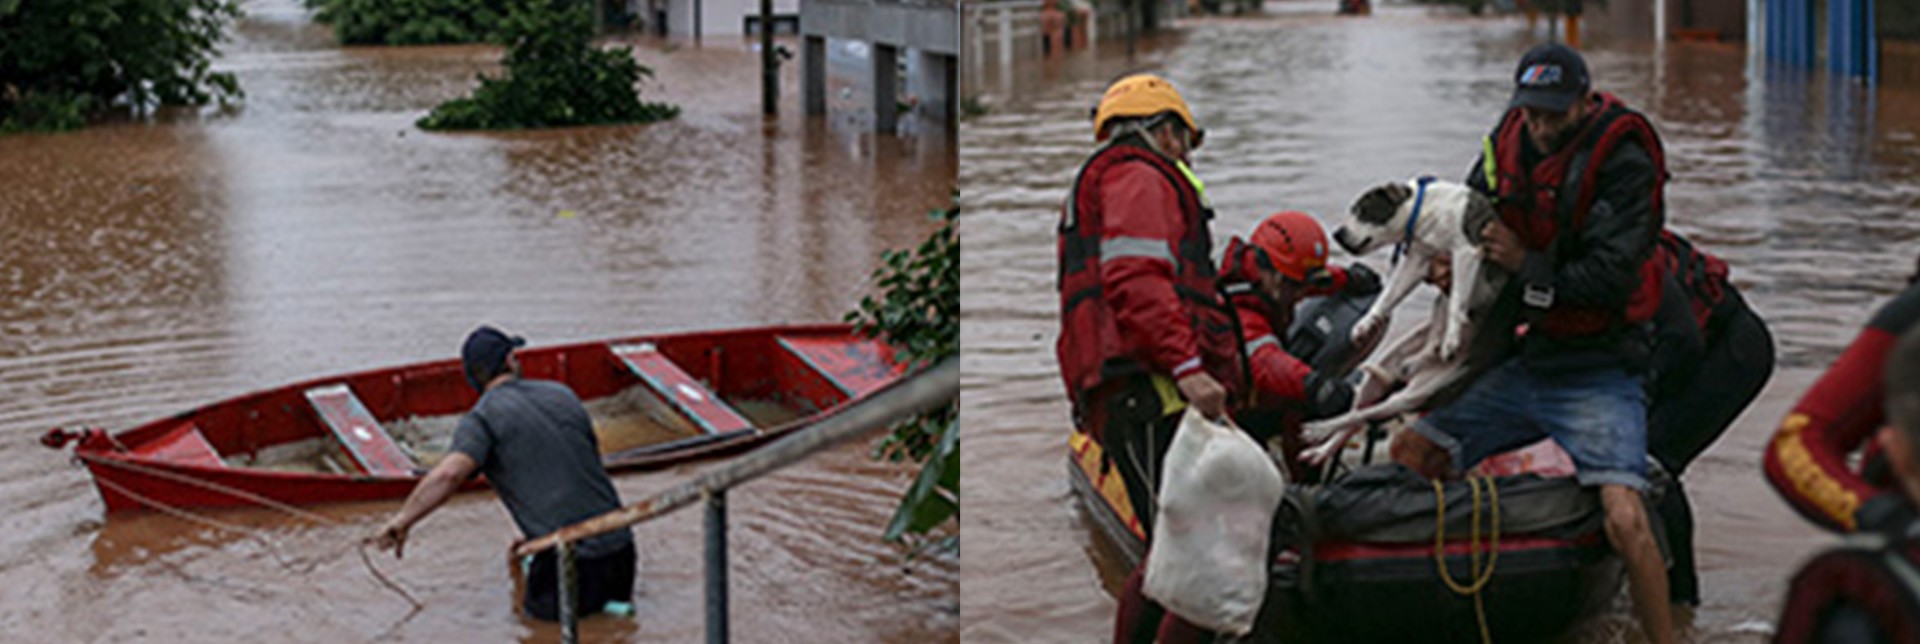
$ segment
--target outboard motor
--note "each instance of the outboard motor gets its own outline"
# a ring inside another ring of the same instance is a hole
[[[1343,373],[1354,368],[1364,356],[1356,353],[1351,341],[1351,329],[1380,294],[1376,292],[1364,295],[1340,294],[1306,299],[1297,307],[1294,320],[1286,335],[1285,346],[1288,352],[1317,370],[1330,370],[1335,373]]]

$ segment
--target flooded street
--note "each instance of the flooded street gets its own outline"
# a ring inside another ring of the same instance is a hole
[[[1269,1],[1261,18],[1188,20],[1174,33],[1143,41],[1131,61],[1117,42],[1100,52],[1029,63],[1008,74],[989,64],[966,79],[989,111],[962,124],[964,369],[966,536],[973,553],[963,564],[963,638],[969,642],[1101,642],[1111,633],[1115,593],[1128,572],[1068,485],[1068,409],[1052,353],[1058,330],[1053,228],[1073,174],[1092,147],[1089,111],[1109,81],[1132,70],[1154,70],[1173,80],[1208,133],[1193,162],[1220,214],[1212,230],[1220,243],[1277,210],[1300,209],[1337,224],[1357,196],[1376,183],[1428,174],[1463,177],[1511,93],[1510,74],[1523,51],[1546,37],[1519,17],[1471,18],[1462,12],[1408,5],[1381,5],[1370,18],[1337,18],[1331,2]],[[1920,91],[1870,88],[1754,68],[1738,45],[1625,43],[1589,33],[1585,50],[1597,89],[1614,92],[1649,115],[1664,138],[1673,179],[1667,189],[1669,225],[1725,259],[1752,306],[1767,320],[1778,344],[1779,368],[1762,396],[1686,474],[1696,514],[1703,606],[1675,616],[1691,642],[1767,642],[1789,574],[1828,537],[1792,513],[1761,478],[1761,451],[1778,420],[1883,302],[1904,285],[1920,242]],[[1641,641],[1623,594],[1611,611],[1573,633],[1574,642]],[[1424,306],[1407,303],[1394,326],[1416,322]],[[1384,268],[1385,256],[1365,260]]]
[[[635,57],[656,71],[642,98],[679,104],[682,116],[660,124],[500,134],[426,134],[411,124],[436,103],[468,92],[501,55],[496,47],[339,48],[294,0],[252,0],[214,69],[235,71],[248,97],[238,110],[97,125],[75,133],[1,136],[0,143],[0,412],[0,638],[9,641],[552,641],[558,629],[518,618],[505,550],[517,533],[491,493],[462,494],[414,529],[404,562],[379,554],[372,563],[425,604],[419,615],[366,571],[352,545],[399,507],[399,502],[319,507],[335,525],[319,526],[268,510],[215,513],[217,520],[258,530],[256,539],[163,514],[105,517],[86,471],[33,441],[50,426],[87,424],[116,430],[219,399],[315,376],[456,356],[463,336],[479,323],[497,324],[542,345],[664,331],[839,320],[860,298],[883,250],[915,245],[934,227],[925,212],[949,204],[955,170],[952,134],[930,126],[911,136],[876,136],[841,122],[799,116],[797,64],[783,70],[782,118],[761,120],[758,57],[740,39],[708,38],[705,45],[634,38]],[[912,471],[868,460],[866,445],[849,445],[730,493],[732,633],[738,641],[951,642],[958,632],[958,559],[950,556],[909,560],[879,537]],[[693,641],[703,633],[701,515],[689,510],[638,528],[637,617],[583,621],[587,641]],[[697,466],[614,478],[627,502],[687,479]]]

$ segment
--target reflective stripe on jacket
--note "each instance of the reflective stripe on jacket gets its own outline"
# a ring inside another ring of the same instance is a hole
[[[1059,289],[1062,328],[1056,346],[1063,381],[1076,406],[1084,394],[1117,377],[1140,373],[1179,377],[1204,369],[1232,393],[1237,395],[1239,367],[1232,322],[1216,292],[1210,224],[1212,213],[1200,190],[1181,167],[1127,137],[1100,148],[1081,169],[1065,205],[1058,231]]]
[[[1882,383],[1886,360],[1900,336],[1920,321],[1920,285],[1913,285],[1882,307],[1838,359],[1802,397],[1779,425],[1763,459],[1766,479],[1800,514],[1828,529],[1850,532],[1856,528],[1855,512],[1873,496],[1884,493],[1848,464],[1850,454],[1863,449],[1885,422]]]

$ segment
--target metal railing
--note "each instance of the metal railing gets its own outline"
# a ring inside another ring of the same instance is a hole
[[[522,558],[555,547],[557,556],[562,640],[571,644],[578,641],[577,629],[575,544],[581,540],[656,518],[697,501],[705,501],[706,624],[707,642],[717,644],[728,641],[728,615],[725,493],[728,489],[804,459],[824,449],[887,428],[903,420],[941,408],[957,399],[959,388],[959,360],[950,358],[894,383],[868,397],[787,436],[687,482],[628,505],[566,527],[518,546],[512,554]]]

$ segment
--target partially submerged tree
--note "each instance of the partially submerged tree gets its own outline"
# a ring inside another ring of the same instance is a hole
[[[235,0],[34,0],[0,0],[0,132],[31,130],[66,130],[84,126],[88,118],[117,110],[142,115],[159,106],[202,105],[217,99],[224,103],[242,95],[232,73],[211,71],[210,62],[230,20],[240,15]]]
[[[671,118],[679,114],[676,106],[641,101],[636,85],[642,77],[651,77],[651,70],[636,63],[627,47],[600,49],[593,46],[590,3],[574,0],[511,0],[500,34],[508,50],[505,60],[506,74],[501,77],[479,76],[480,85],[471,96],[445,102],[417,122],[420,127],[431,130],[487,129],[515,129],[622,123],[643,123]]]
[[[315,11],[315,20],[333,27],[336,39],[343,45],[413,45],[467,43],[495,41],[507,11],[508,0],[303,0],[304,5]]]
[[[881,292],[863,298],[857,310],[846,315],[861,333],[886,340],[895,349],[896,357],[920,368],[958,354],[960,293],[959,276],[960,249],[955,227],[959,209],[955,206],[929,214],[943,224],[914,250],[894,250],[883,253],[883,265],[872,276]],[[909,535],[925,536],[958,515],[960,466],[958,403],[901,425],[875,447],[874,456],[896,462],[908,460],[924,464],[887,526],[886,539],[898,541]],[[940,539],[936,547],[958,549],[957,534]]]

